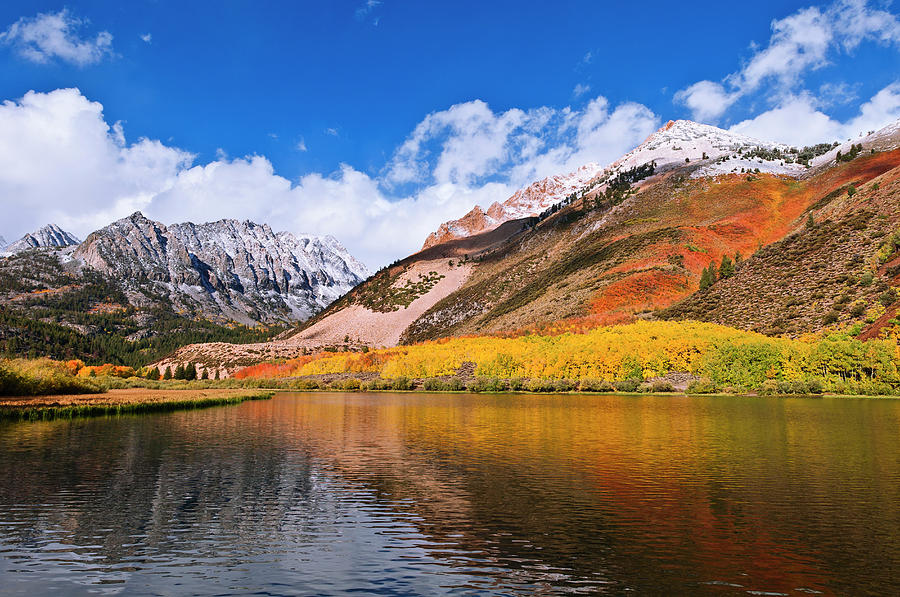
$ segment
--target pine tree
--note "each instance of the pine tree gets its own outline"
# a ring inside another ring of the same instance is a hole
[[[159,380],[161,376],[158,368],[151,368],[148,373],[147,378],[147,379],[152,380]]]
[[[715,261],[711,261],[708,267],[704,269],[701,275],[700,285],[700,289],[703,290],[713,285],[717,279],[717,273]]]
[[[743,261],[743,257],[740,251],[737,251],[734,260],[736,269]]]
[[[215,380],[219,380],[220,378],[220,373],[218,369],[217,367],[214,378]]]
[[[201,378],[203,380],[208,380],[209,378],[209,376],[208,369],[204,368],[202,373]]]
[[[707,268],[703,268],[701,276],[699,286],[700,290],[704,290],[708,288],[711,284],[710,280],[709,269]]]
[[[719,271],[719,279],[725,279],[734,275],[735,269],[734,263],[728,255],[723,255],[720,266]]]
[[[185,380],[185,368],[183,364],[179,363],[176,368],[173,377],[177,380]]]
[[[163,378],[165,380],[171,380],[172,378],[172,374],[171,367],[167,366],[164,373]]]
[[[197,379],[197,373],[195,364],[189,362],[185,368],[184,375],[184,379],[189,380],[193,380]]]

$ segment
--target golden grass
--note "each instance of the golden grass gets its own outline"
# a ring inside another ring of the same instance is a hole
[[[201,408],[212,406],[239,403],[246,400],[269,399],[274,392],[261,390],[227,389],[157,390],[137,388],[125,389],[115,389],[103,394],[6,397],[0,398],[0,419],[27,420],[40,420],[116,414],[130,414]]]

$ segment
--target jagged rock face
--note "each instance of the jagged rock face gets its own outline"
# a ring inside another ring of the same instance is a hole
[[[49,224],[32,233],[27,234],[17,241],[7,246],[3,249],[3,253],[13,254],[22,251],[34,248],[61,248],[78,245],[81,241],[71,234],[53,224]],[[2,238],[0,236],[0,246],[5,246]]]
[[[490,230],[509,220],[535,216],[595,181],[602,186],[603,182],[631,168],[655,162],[658,170],[666,170],[700,162],[706,165],[706,170],[697,172],[701,175],[714,175],[727,172],[736,165],[750,167],[749,160],[746,164],[728,163],[727,170],[715,162],[718,158],[751,148],[787,150],[787,145],[764,141],[686,120],[670,121],[637,147],[605,168],[592,162],[568,174],[549,177],[518,191],[504,202],[492,204],[486,212],[477,206],[462,218],[444,223],[426,239],[423,249],[457,238],[462,238]],[[764,163],[754,159],[752,166],[771,172],[796,176],[806,170],[798,164]]]
[[[138,212],[91,234],[72,255],[87,265],[133,285],[150,285],[167,294],[177,306],[187,309],[197,307],[206,317],[227,319],[247,323],[304,320],[329,304],[368,276],[368,270],[331,237],[297,236],[284,232],[275,234],[269,226],[233,220],[225,220],[199,225],[188,223],[167,226],[148,219]]]

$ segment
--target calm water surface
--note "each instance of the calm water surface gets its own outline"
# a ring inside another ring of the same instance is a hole
[[[190,412],[0,426],[0,594],[330,594],[348,592],[395,594],[514,594],[603,593],[723,595],[900,594],[900,401],[883,400],[434,395],[290,394],[267,401]]]

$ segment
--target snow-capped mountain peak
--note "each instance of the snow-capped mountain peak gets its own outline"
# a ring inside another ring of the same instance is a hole
[[[49,224],[36,231],[27,234],[18,240],[5,247],[2,252],[9,254],[13,254],[22,251],[35,248],[62,248],[70,246],[78,245],[81,241],[73,235],[54,224]]]
[[[798,175],[806,169],[801,164],[741,157],[745,152],[755,150],[786,152],[792,148],[783,144],[765,141],[688,120],[675,120],[667,123],[634,149],[606,167],[602,167],[595,163],[589,163],[568,174],[552,176],[534,183],[518,191],[503,203],[495,202],[486,211],[477,206],[462,218],[444,223],[427,238],[423,248],[490,230],[509,220],[535,216],[592,183],[599,185],[625,171],[654,162],[658,172],[701,162],[701,167],[694,172],[693,176],[712,176],[738,170],[742,167],[783,174]]]
[[[713,126],[686,120],[670,121],[649,137],[637,147],[609,166],[606,170],[612,176],[622,171],[648,163],[655,162],[658,171],[692,162],[717,159],[755,148],[770,150],[787,151],[791,148],[784,144],[766,141],[735,133]]]
[[[468,236],[492,229],[507,221],[537,215],[581,189],[602,172],[602,167],[595,163],[589,163],[566,175],[555,175],[536,182],[518,191],[502,203],[494,201],[485,212],[480,206],[476,206],[462,218],[444,223],[427,238],[423,249],[454,239]]]
[[[177,307],[188,309],[198,308],[208,317],[249,323],[304,320],[329,304],[370,275],[368,269],[354,258],[333,238],[275,232],[268,225],[228,219],[203,224],[181,223],[166,226],[137,212],[89,235],[72,256],[85,264],[124,282],[139,281],[165,293]]]

